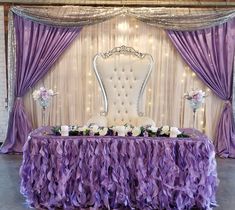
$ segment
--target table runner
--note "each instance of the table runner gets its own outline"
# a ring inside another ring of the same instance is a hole
[[[139,209],[143,210],[152,209],[178,209],[188,209],[195,207],[202,209],[211,209],[211,205],[215,203],[215,195],[218,183],[214,148],[212,142],[205,136],[198,131],[194,138],[136,137],[102,136],[72,136],[66,137],[49,135],[50,127],[43,127],[32,132],[28,140],[24,146],[23,157],[23,162],[20,170],[21,182],[21,192],[26,198],[28,203],[32,206],[38,208],[43,208],[54,209],[58,207],[65,209],[81,209],[91,207],[95,209]],[[191,129],[186,129],[185,133],[191,133]]]

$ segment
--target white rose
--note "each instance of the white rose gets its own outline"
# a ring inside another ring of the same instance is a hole
[[[34,100],[38,100],[39,99],[40,91],[36,90],[33,92],[33,98]]]
[[[138,127],[134,127],[132,130],[132,135],[135,136],[139,136],[141,132],[141,129]]]
[[[170,131],[170,127],[166,125],[164,126],[163,126],[161,131],[161,135],[165,134],[168,135]]]
[[[170,130],[170,137],[177,137],[177,135],[181,134],[181,133],[177,127],[171,127]]]
[[[106,128],[100,129],[99,130],[99,135],[101,136],[105,136],[107,134],[108,130],[108,128],[104,127]]]
[[[150,126],[149,128],[148,126],[148,130],[149,130],[154,133],[156,133],[158,131],[158,127],[154,126]]]
[[[84,127],[80,127],[79,126],[78,131],[82,132],[86,130],[88,130],[88,126],[82,126]]]
[[[52,89],[49,89],[48,92],[49,95],[52,96],[54,95],[54,93]]]
[[[126,125],[125,127],[126,131],[127,134],[129,132],[132,131],[132,129],[130,125]]]
[[[40,86],[39,91],[45,91],[46,90],[45,87],[41,87]]]
[[[92,125],[91,129],[93,133],[98,133],[99,131],[99,126],[97,125]]]

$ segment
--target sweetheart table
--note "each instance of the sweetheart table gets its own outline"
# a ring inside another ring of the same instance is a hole
[[[211,141],[203,134],[197,131],[194,137],[186,138],[148,137],[95,136],[71,136],[65,137],[52,135],[50,127],[42,127],[32,132],[24,146],[23,155],[23,160],[20,171],[21,181],[21,192],[26,198],[29,205],[41,209],[54,209],[58,208],[67,209],[82,209],[91,207],[94,209],[133,209],[148,210],[152,209],[167,210],[173,209],[176,210],[190,209],[193,207],[200,209],[210,209],[216,203],[215,195],[218,184],[214,147]],[[193,133],[191,129],[184,129],[187,134]]]

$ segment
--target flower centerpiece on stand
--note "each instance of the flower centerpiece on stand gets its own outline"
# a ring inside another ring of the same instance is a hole
[[[57,95],[57,93],[53,93],[55,92],[51,89],[47,89],[44,87],[40,87],[39,89],[34,91],[33,94],[33,99],[38,102],[42,109],[42,125],[45,126],[45,116],[46,108],[49,106],[51,98],[56,95]]]
[[[188,100],[189,104],[192,109],[193,113],[193,133],[194,135],[195,127],[195,121],[197,108],[198,110],[205,101],[206,93],[201,90],[193,90],[184,94],[184,98]]]

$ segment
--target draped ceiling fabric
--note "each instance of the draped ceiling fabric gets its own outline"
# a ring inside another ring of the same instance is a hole
[[[229,21],[221,25],[206,29],[189,32],[172,31],[168,31],[170,37],[176,47],[184,59],[192,69],[202,80],[209,87],[225,102],[224,108],[218,126],[215,144],[217,154],[223,157],[231,157],[235,158],[235,131],[232,111],[232,93],[233,89],[232,85],[233,79],[233,68],[235,44],[235,17]]]
[[[24,109],[22,98],[26,92],[38,82],[50,69],[53,64],[76,37],[81,29],[79,28],[56,28],[54,27],[36,23],[25,19],[15,14],[14,18],[14,22],[16,34],[16,72],[15,99],[10,115],[9,119],[7,137],[1,149],[2,153],[11,152],[22,152],[22,147],[27,139],[27,137],[32,128]]]
[[[227,21],[235,16],[235,10],[231,9],[200,9],[170,8],[119,8],[89,7],[66,6],[64,7],[13,7],[12,11],[19,16],[21,16],[29,21],[33,21],[31,25],[36,25],[36,21],[40,26],[42,23],[55,28],[59,28],[72,27],[79,27],[92,24],[99,23],[119,15],[128,15],[155,26],[175,30],[194,30],[204,28],[206,28],[223,23]],[[25,87],[27,80],[23,80],[20,84],[17,80],[20,78],[16,75],[17,87],[16,90],[20,87],[20,91],[16,91],[16,95],[21,97],[25,94],[29,87]],[[9,123],[8,139],[10,135],[14,142],[24,142],[27,135],[19,136],[15,133],[11,134],[10,130],[14,130]],[[16,117],[12,119],[19,119],[18,123],[21,122],[25,127],[28,123],[25,117],[19,118],[14,115],[10,115]],[[13,110],[17,109],[22,110],[21,107],[22,103],[21,99],[17,99],[18,102],[15,102]],[[17,151],[13,149],[15,143],[11,142],[10,145],[6,151]],[[39,74],[37,80],[45,74]],[[16,73],[18,73],[18,64],[17,62],[16,69]],[[45,72],[49,70],[49,66],[45,71]],[[8,142],[9,144],[9,140],[7,140],[4,145]],[[30,85],[33,85],[37,82],[34,82]],[[24,116],[22,112],[20,116]],[[22,32],[25,29],[21,28]],[[16,36],[19,36],[16,31]],[[22,85],[22,87],[17,86]],[[24,121],[20,120],[24,119]]]
[[[235,9],[227,8],[214,9],[202,8],[198,9],[178,8],[157,8],[147,7],[149,8],[141,7],[134,8],[128,7],[100,7],[78,6],[44,6],[40,7],[13,7],[12,11],[17,14],[26,18],[36,21],[59,26],[65,26],[69,27],[74,26],[82,26],[92,24],[94,24],[105,21],[119,15],[124,15],[133,17],[148,24],[167,29],[178,30],[194,30],[202,28],[206,28],[223,23],[234,17],[235,17]]]

